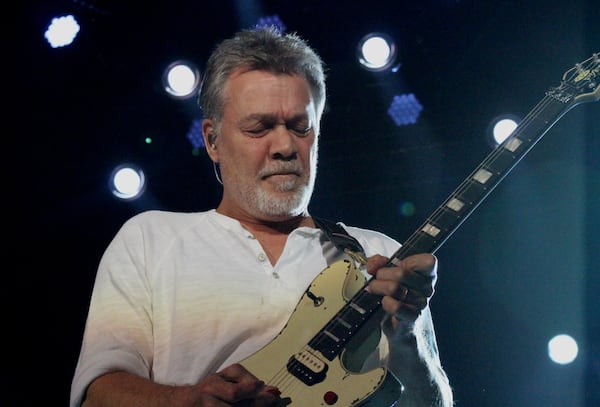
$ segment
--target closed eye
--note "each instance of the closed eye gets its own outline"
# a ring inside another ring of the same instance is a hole
[[[290,130],[300,137],[308,136],[312,128],[311,125],[305,116],[301,116],[296,118],[291,119],[286,122],[286,129]]]
[[[279,122],[277,118],[268,116],[250,117],[242,126],[242,131],[251,137],[260,137],[264,136],[274,129],[277,126],[284,124],[286,129],[292,132],[299,137],[305,137],[309,135],[312,129],[312,125],[304,114],[299,116],[290,118],[283,123]]]
[[[309,127],[301,126],[303,127],[287,128],[292,131],[299,136],[304,137],[308,135],[309,135],[310,131],[311,131],[312,127],[308,126]]]

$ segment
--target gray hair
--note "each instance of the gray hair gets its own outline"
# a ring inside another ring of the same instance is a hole
[[[326,96],[324,65],[318,54],[310,47],[306,41],[294,33],[282,33],[274,27],[265,27],[261,28],[241,30],[234,36],[219,43],[207,61],[199,94],[198,102],[205,118],[211,118],[216,121],[218,126],[222,118],[223,108],[223,92],[225,83],[234,70],[241,69],[246,71],[257,70],[262,70],[278,74],[301,75],[308,83],[315,101],[319,120],[323,112]]]

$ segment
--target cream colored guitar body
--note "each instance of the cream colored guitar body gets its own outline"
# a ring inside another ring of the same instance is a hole
[[[350,260],[340,260],[324,270],[317,276],[301,299],[285,327],[274,340],[259,351],[241,362],[251,373],[267,383],[278,387],[281,392],[281,406],[291,405],[300,407],[329,406],[374,406],[381,407],[393,405],[400,395],[401,385],[384,366],[360,374],[347,366],[360,365],[362,355],[366,355],[379,343],[380,332],[373,332],[369,340],[363,340],[356,346],[351,346],[353,342],[337,356],[332,361],[309,345],[310,340],[325,326],[359,289],[363,288],[365,279]],[[291,357],[294,361],[291,367],[287,365]],[[311,377],[321,377],[312,383]],[[310,377],[300,380],[303,374]],[[299,372],[293,366],[300,367]]]

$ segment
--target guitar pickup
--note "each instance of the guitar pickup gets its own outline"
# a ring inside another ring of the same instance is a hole
[[[308,349],[303,349],[295,354],[288,360],[287,369],[291,374],[307,385],[313,385],[322,382],[325,378],[328,368],[327,364]]]

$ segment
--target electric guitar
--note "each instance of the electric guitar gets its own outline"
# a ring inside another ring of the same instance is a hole
[[[368,283],[359,271],[355,261],[349,258],[334,263],[321,272],[313,281],[300,300],[285,327],[276,338],[260,350],[240,363],[267,384],[277,386],[282,393],[280,406],[314,407],[319,406],[394,406],[401,393],[401,385],[386,367],[382,366],[366,372],[358,372],[361,358],[378,344],[378,335],[370,342],[365,338],[379,325],[368,325],[371,316],[381,312],[381,297],[369,293],[364,289]],[[600,52],[595,54],[565,72],[559,85],[548,90],[543,98],[522,121],[506,140],[492,151],[483,161],[425,221],[390,258],[388,266],[394,265],[409,255],[426,252],[434,253],[557,121],[572,108],[582,103],[600,100]]]

